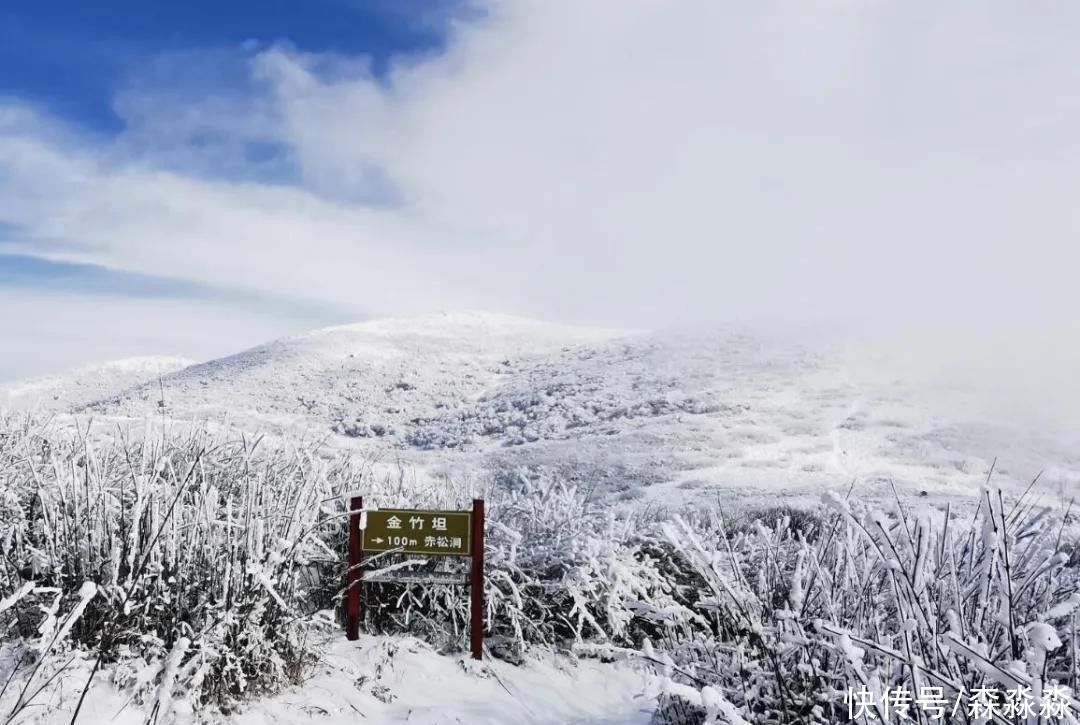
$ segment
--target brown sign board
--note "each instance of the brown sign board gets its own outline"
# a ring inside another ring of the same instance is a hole
[[[349,641],[357,641],[364,610],[360,590],[364,580],[363,552],[395,551],[432,556],[471,556],[470,573],[467,580],[470,591],[470,646],[473,659],[482,660],[484,636],[484,559],[485,503],[483,499],[473,499],[472,511],[432,511],[404,509],[363,511],[363,496],[349,495],[348,566],[345,573],[346,586],[343,592],[346,636]],[[414,583],[456,583],[439,576],[440,581],[418,581]],[[372,580],[380,580],[379,572],[372,572]],[[361,519],[366,519],[366,525],[361,529]]]
[[[399,509],[366,510],[366,525],[363,530],[362,549],[367,552],[383,552],[387,551],[428,556],[471,556],[472,513],[465,511],[442,511]]]

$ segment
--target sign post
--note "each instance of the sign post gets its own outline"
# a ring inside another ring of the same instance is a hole
[[[361,567],[362,547],[360,521],[362,515],[363,501],[362,497],[357,496],[350,499],[348,526],[348,545],[349,549],[348,566],[346,573],[345,610],[346,638],[351,641],[357,640],[359,635],[359,626],[362,614],[361,605],[361,584],[363,571]]]
[[[407,575],[388,575],[376,574],[372,581],[399,581],[405,583],[432,583],[470,585],[470,644],[473,659],[482,659],[484,621],[484,500],[475,498],[471,511],[438,511],[411,509],[374,509],[363,512],[363,498],[351,497],[349,508],[349,551],[344,602],[346,635],[349,640],[357,640],[362,615],[361,588],[363,582],[362,557],[365,552],[373,553],[386,552],[434,557],[471,557],[469,578],[411,577]],[[364,528],[359,528],[362,514],[366,520]]]
[[[470,617],[471,631],[471,647],[473,659],[482,660],[483,632],[484,589],[484,499],[474,499],[473,503],[472,524],[472,549],[470,582],[471,588],[471,613]]]

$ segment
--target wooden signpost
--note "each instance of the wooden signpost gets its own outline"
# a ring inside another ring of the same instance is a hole
[[[376,581],[465,584],[471,588],[470,638],[473,659],[481,659],[483,640],[484,547],[484,500],[474,499],[472,511],[441,511],[406,509],[376,509],[363,512],[363,497],[351,497],[349,508],[349,552],[344,605],[346,635],[349,640],[357,640],[362,617],[361,588],[363,581],[363,554],[388,552],[435,557],[471,557],[471,569],[468,578],[435,580],[408,576],[380,577]],[[361,530],[361,518],[367,519]]]

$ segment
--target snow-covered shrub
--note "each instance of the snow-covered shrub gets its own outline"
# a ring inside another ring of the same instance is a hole
[[[8,418],[0,424],[0,599],[13,602],[0,613],[0,636],[10,641],[30,635],[76,604],[89,581],[97,592],[70,630],[71,643],[99,652],[96,672],[104,663],[117,684],[132,687],[140,697],[156,680],[195,701],[225,704],[250,693],[272,690],[295,679],[312,655],[308,643],[314,610],[334,605],[339,580],[343,520],[339,509],[324,503],[359,477],[347,462],[322,460],[314,447],[281,445],[263,450],[258,439],[215,440],[202,431],[134,436],[93,434],[71,427]]]
[[[475,485],[418,483],[403,472],[377,479],[368,469],[313,445],[214,435],[196,426],[146,430],[139,435],[6,418],[0,426],[0,568],[0,599],[11,602],[0,615],[0,638],[11,644],[27,642],[48,618],[61,619],[76,605],[81,586],[92,581],[99,592],[72,630],[69,644],[91,654],[95,672],[155,707],[163,690],[194,703],[230,707],[238,698],[275,689],[297,679],[313,655],[314,628],[328,619],[309,615],[339,606],[344,565],[345,491],[360,491],[367,505],[464,509],[474,494],[488,488],[486,624],[508,657],[531,646],[596,641],[630,644],[649,632],[650,621],[679,608],[641,533],[649,524],[616,517],[588,502],[588,494],[556,481],[509,473]],[[460,647],[467,641],[469,601],[462,586],[365,585],[368,630],[415,631],[434,641]],[[426,567],[458,571],[464,579],[465,560],[441,560]],[[401,564],[388,555],[368,568]]]
[[[656,561],[648,532],[656,530],[652,522],[629,517],[617,517],[605,508],[589,504],[587,492],[546,478],[501,472],[487,493],[486,576],[486,624],[490,633],[511,643],[519,651],[531,645],[566,645],[589,640],[627,644],[639,639],[653,621],[678,612],[685,618],[693,615],[678,604]],[[463,644],[469,616],[469,601],[460,587],[434,586],[411,587],[397,584],[368,585],[369,623],[387,632],[406,627],[420,634]]]
[[[891,693],[909,693],[909,701],[932,687],[947,701],[945,722],[976,722],[971,714],[974,692],[1021,690],[1039,713],[1040,701],[1053,695],[1065,708],[1040,722],[1074,722],[1078,709],[1069,689],[1076,682],[1076,614],[1080,601],[1080,572],[1064,550],[1061,519],[1049,509],[1039,510],[1023,499],[1009,504],[998,491],[984,490],[972,515],[922,509],[914,513],[901,509],[890,515],[871,509],[864,510],[836,496],[827,497],[831,510],[816,531],[795,533],[784,518],[768,527],[760,522],[732,534],[718,517],[678,520],[664,527],[681,565],[699,581],[691,607],[711,617],[706,631],[674,620],[662,637],[647,646],[648,659],[656,664],[657,690],[668,722],[702,722],[707,716],[702,694],[709,688],[750,722],[832,722],[849,720],[855,700],[870,702],[861,719],[897,720],[896,708],[881,703]]]

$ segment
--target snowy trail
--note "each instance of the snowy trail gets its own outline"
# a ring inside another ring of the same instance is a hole
[[[519,667],[492,658],[478,663],[462,655],[440,654],[422,641],[410,637],[364,636],[352,643],[337,635],[330,635],[319,653],[319,663],[302,684],[270,697],[257,697],[243,704],[240,713],[229,716],[207,712],[197,717],[188,701],[175,699],[168,722],[172,725],[310,725],[314,723],[363,723],[367,725],[507,725],[648,725],[655,701],[643,698],[644,676],[625,664],[606,664],[592,660],[550,655]],[[80,658],[33,698],[33,704],[14,720],[20,725],[53,725],[70,722],[93,661],[89,657]],[[153,694],[144,702],[135,701],[130,694],[114,686],[107,675],[96,679],[80,711],[79,724],[145,725],[155,698]],[[18,688],[10,688],[0,699],[0,719],[11,712]],[[148,666],[145,672],[152,678],[158,667]]]
[[[354,644],[341,640],[329,646],[317,671],[303,686],[252,704],[249,710],[232,720],[237,725],[277,724],[288,725],[317,722],[361,722],[374,725],[405,723],[412,725],[503,725],[510,722],[528,725],[645,725],[649,722],[652,702],[639,698],[643,685],[642,676],[627,666],[553,657],[516,667],[494,659],[480,663],[462,657],[438,654],[422,641],[408,638],[363,637]]]

